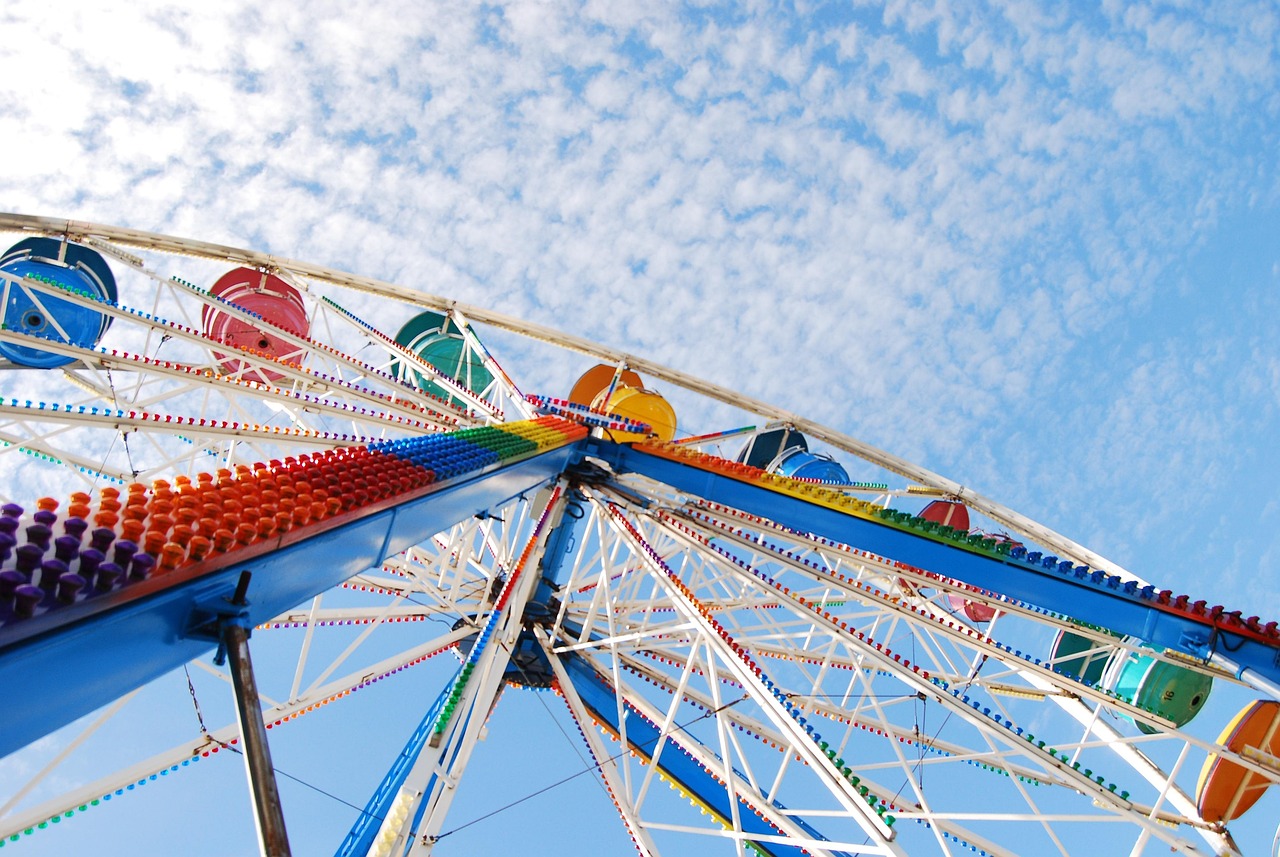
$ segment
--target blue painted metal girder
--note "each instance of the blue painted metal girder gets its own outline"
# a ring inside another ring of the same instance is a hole
[[[427,743],[434,720],[443,707],[450,693],[451,684],[446,684],[389,769],[336,853],[335,857],[360,857],[368,853],[400,790]],[[434,785],[435,777],[434,773],[428,786],[428,790]],[[455,673],[455,679],[461,667]]]
[[[247,620],[256,625],[366,570],[453,524],[526,492],[559,474],[576,451],[571,445],[506,465],[495,465],[474,476],[435,484],[423,495],[397,505],[376,506],[357,518],[314,535],[298,530],[274,543],[246,548],[228,556],[225,567],[195,576],[202,566],[153,579],[105,597],[57,611],[47,623],[13,626],[0,633],[0,683],[12,701],[0,709],[0,758],[216,647],[214,640],[191,632],[201,607],[230,596],[243,570],[252,571]]]
[[[727,788],[715,779],[710,772],[678,750],[669,747],[659,758],[659,769],[688,793],[723,819],[732,818],[732,808]],[[576,690],[591,714],[617,735],[620,731],[618,722],[616,696],[613,688],[589,663],[573,653],[560,656]],[[627,719],[627,734],[630,748],[652,762],[652,752],[656,748],[660,735],[657,725],[637,714]],[[740,823],[745,833],[772,837],[780,834],[744,804],[739,803]],[[800,847],[757,842],[757,846],[765,853],[773,855],[800,855],[805,853]],[[825,838],[802,820],[792,815],[792,821],[814,839],[821,841]],[[781,810],[786,809],[775,802],[774,806]]]
[[[1188,615],[1161,610],[1140,596],[1023,562],[1003,561],[764,488],[693,466],[646,453],[628,446],[598,440],[589,442],[587,453],[608,461],[616,471],[642,474],[684,492],[768,519],[783,526],[863,549],[1055,612],[1201,658],[1221,656],[1241,669],[1254,671],[1273,683],[1280,683],[1280,647],[1234,633]]]

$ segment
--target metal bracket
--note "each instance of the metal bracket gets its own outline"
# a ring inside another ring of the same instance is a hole
[[[250,629],[249,602],[245,596],[251,579],[251,571],[245,570],[241,574],[232,596],[217,596],[197,600],[192,610],[184,636],[218,642],[218,648],[213,661],[219,666],[224,665],[226,660],[225,630],[229,625]]]
[[[1212,654],[1213,647],[1210,640],[1202,633],[1196,630],[1183,630],[1180,635],[1177,648],[1187,653],[1207,661]]]
[[[249,654],[248,641],[252,626],[249,616],[249,602],[246,596],[251,579],[251,571],[241,571],[233,595],[202,599],[195,604],[188,623],[187,636],[218,642],[215,664],[222,666],[230,659],[230,669],[250,793],[255,810],[255,819],[262,857],[290,857],[290,849],[261,710],[260,700]]]

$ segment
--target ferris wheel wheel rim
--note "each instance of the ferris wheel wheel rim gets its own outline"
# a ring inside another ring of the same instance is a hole
[[[78,239],[93,239],[157,251],[250,265],[269,270],[288,270],[323,282],[441,312],[458,311],[471,320],[609,362],[623,364],[630,369],[765,418],[790,425],[834,447],[960,501],[996,521],[1034,539],[1065,558],[1146,584],[1144,580],[1115,562],[1060,533],[956,481],[816,421],[660,363],[540,324],[524,321],[513,316],[392,283],[294,259],[225,245],[86,221],[0,212],[0,230]]]

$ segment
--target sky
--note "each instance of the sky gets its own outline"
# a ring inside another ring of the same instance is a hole
[[[1280,617],[1280,344],[1280,11],[1272,2],[1036,4],[1032,3],[632,4],[601,2],[461,5],[418,2],[180,4],[10,0],[0,17],[0,210],[103,222],[242,246],[382,278],[549,325],[680,369],[817,420],[944,474],[1060,531],[1154,582]],[[525,388],[554,394],[572,383],[572,368],[497,337]],[[360,306],[369,321],[395,328],[403,308]],[[696,408],[681,417],[688,433],[725,428]]]

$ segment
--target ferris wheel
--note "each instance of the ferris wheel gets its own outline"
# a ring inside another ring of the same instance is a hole
[[[1280,632],[1275,621],[1152,584],[1055,532],[952,481],[812,421],[666,367],[576,337],[403,286],[260,253],[128,229],[19,215],[0,215],[12,245],[0,260],[4,315],[0,338],[0,677],[10,700],[0,714],[0,756],[25,773],[0,794],[0,848],[27,849],[181,777],[200,760],[245,756],[263,852],[288,854],[288,805],[281,810],[265,730],[297,721],[337,723],[357,744],[376,727],[347,711],[376,684],[409,720],[386,755],[367,754],[364,805],[341,809],[335,855],[452,854],[456,816],[504,698],[541,691],[580,744],[577,759],[639,854],[799,855],[1264,854],[1271,846],[1280,777]],[[176,689],[200,720],[141,726],[129,700],[186,671]],[[712,432],[680,432],[675,405],[693,402],[738,420]],[[198,683],[232,684],[236,720],[206,723]],[[572,370],[560,380],[508,364],[494,342]],[[92,774],[60,775],[77,755],[103,764]],[[528,745],[519,754],[527,767],[562,747]],[[131,842],[135,832],[107,825],[101,835]]]

